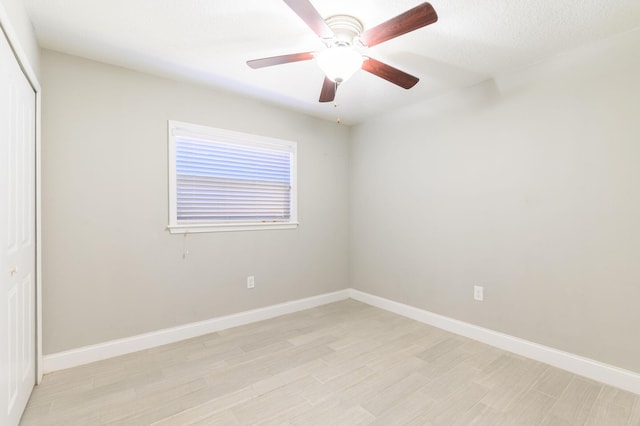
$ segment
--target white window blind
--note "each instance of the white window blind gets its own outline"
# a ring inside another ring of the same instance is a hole
[[[295,195],[296,183],[296,144],[291,142],[171,121],[169,125],[170,153],[170,173],[171,207],[169,228],[174,232],[200,232],[220,230],[236,230],[292,227],[296,225]]]

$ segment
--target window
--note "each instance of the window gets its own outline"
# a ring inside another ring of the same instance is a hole
[[[175,233],[292,228],[297,227],[296,202],[296,143],[286,141],[174,121],[169,121],[169,168],[170,210],[169,231]]]

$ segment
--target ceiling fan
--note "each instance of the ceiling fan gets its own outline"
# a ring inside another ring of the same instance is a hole
[[[290,54],[251,60],[246,63],[254,69],[289,63],[316,59],[325,76],[319,99],[320,102],[330,102],[334,100],[338,85],[353,75],[359,68],[406,89],[413,87],[420,79],[382,62],[361,54],[358,49],[370,47],[436,22],[438,18],[435,11],[430,3],[425,2],[381,24],[366,30],[358,19],[349,15],[335,15],[324,19],[308,0],[283,0],[321,39],[327,47],[323,50]]]

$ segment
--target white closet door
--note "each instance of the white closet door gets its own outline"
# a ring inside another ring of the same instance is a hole
[[[0,30],[0,425],[17,425],[20,419],[35,383],[35,282],[35,94],[18,64],[4,34]]]

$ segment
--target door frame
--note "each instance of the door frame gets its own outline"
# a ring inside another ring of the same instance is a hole
[[[36,375],[36,384],[40,384],[43,376],[42,327],[42,283],[41,226],[41,86],[25,52],[21,47],[18,36],[13,27],[3,5],[0,2],[0,31],[4,33],[20,67],[36,95],[35,139],[35,196],[36,222],[35,226],[36,238],[36,262],[35,269],[36,279],[35,322],[36,328],[35,333],[36,337],[35,348],[36,357],[35,361]]]

